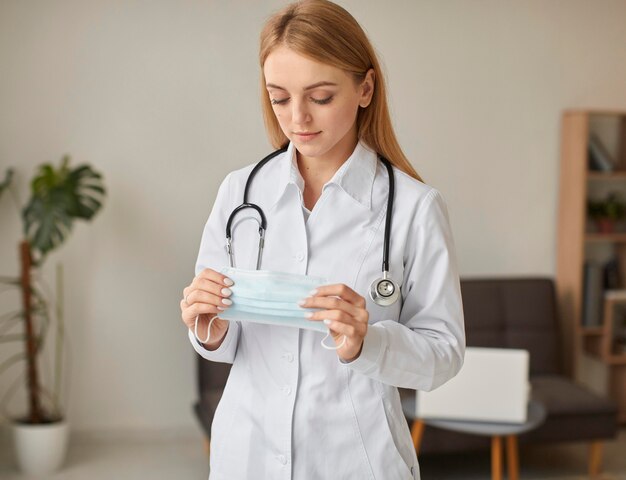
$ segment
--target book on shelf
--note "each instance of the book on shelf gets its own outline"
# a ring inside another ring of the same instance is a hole
[[[587,260],[584,265],[583,284],[583,298],[582,325],[588,327],[601,326],[603,322],[604,306],[604,298],[626,299],[626,289],[620,289],[621,284],[618,258],[612,257],[607,262],[602,262]]]
[[[617,300],[626,300],[626,289],[617,289],[615,290],[605,290],[604,294],[605,298]]]
[[[603,294],[603,267],[602,263],[586,261],[584,265],[583,286],[583,298],[582,325],[588,327],[599,326],[602,322],[603,304],[602,300]]]
[[[588,154],[589,170],[594,171],[598,171],[611,172],[615,170],[615,163],[611,157],[611,156],[598,137],[592,132],[590,135],[588,145]]]
[[[608,290],[616,290],[620,289],[621,282],[619,268],[619,263],[618,258],[614,256],[604,264],[604,288]]]

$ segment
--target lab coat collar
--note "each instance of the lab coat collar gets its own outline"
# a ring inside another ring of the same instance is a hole
[[[340,167],[326,185],[334,183],[349,195],[366,208],[371,209],[372,189],[377,167],[377,154],[367,146],[361,139],[351,155]],[[283,165],[280,183],[277,187],[277,202],[281,198],[288,185],[293,184],[304,194],[304,180],[298,169],[296,155],[296,150],[294,144],[290,142],[283,160]]]

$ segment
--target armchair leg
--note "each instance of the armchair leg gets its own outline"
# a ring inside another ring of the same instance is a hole
[[[496,435],[492,437],[491,446],[491,452],[492,480],[502,480],[502,437]]]
[[[508,472],[508,480],[519,480],[519,467],[518,446],[517,437],[514,435],[508,435],[506,438],[507,460]]]
[[[589,456],[589,477],[594,478],[600,474],[602,461],[603,445],[602,441],[594,441],[590,443]]]
[[[422,420],[414,420],[411,429],[411,434],[415,450],[417,455],[419,455],[419,451],[425,425]]]

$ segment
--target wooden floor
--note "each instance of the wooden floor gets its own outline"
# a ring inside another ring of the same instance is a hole
[[[208,466],[201,435],[194,431],[187,435],[168,439],[136,436],[132,438],[75,438],[71,445],[66,466],[63,471],[45,478],[51,480],[109,480],[113,478],[162,480],[175,478],[186,479],[206,479],[208,475]],[[520,478],[538,480],[587,480],[586,471],[587,448],[582,444],[561,444],[548,446],[521,446],[519,452]],[[466,455],[425,456],[420,459],[422,480],[489,480],[490,462],[489,452],[479,454]],[[626,480],[626,430],[622,430],[617,441],[609,443],[605,446],[604,473],[599,479],[606,480]],[[0,446],[0,477],[4,480],[24,480],[29,478],[18,474],[13,460],[12,447],[5,438]]]
[[[520,468],[520,479],[547,480],[589,480],[587,474],[589,454],[589,444],[577,443],[562,443],[551,445],[520,445],[518,456]],[[490,480],[491,454],[487,451],[476,454],[433,455],[420,457],[420,463],[422,480],[444,479],[459,480]],[[626,429],[622,429],[616,441],[605,443],[603,450],[603,472],[596,480],[626,480]]]

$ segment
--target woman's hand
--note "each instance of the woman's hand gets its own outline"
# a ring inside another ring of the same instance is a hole
[[[207,267],[195,277],[190,285],[183,289],[183,298],[180,303],[182,321],[189,329],[194,329],[196,316],[198,316],[198,337],[206,339],[209,324],[212,318],[227,308],[233,302],[227,298],[233,292],[227,287],[234,285],[232,281],[223,275]],[[211,324],[211,332],[209,341],[203,344],[211,349],[218,348],[228,329],[229,321],[218,318]]]
[[[324,321],[328,328],[336,344],[341,344],[343,336],[346,336],[345,344],[336,352],[343,361],[351,361],[359,357],[368,326],[369,314],[366,308],[366,302],[364,298],[345,284],[333,284],[317,288],[315,294],[305,299],[301,306],[305,308],[321,308],[326,310],[311,312],[310,319],[314,321]]]

